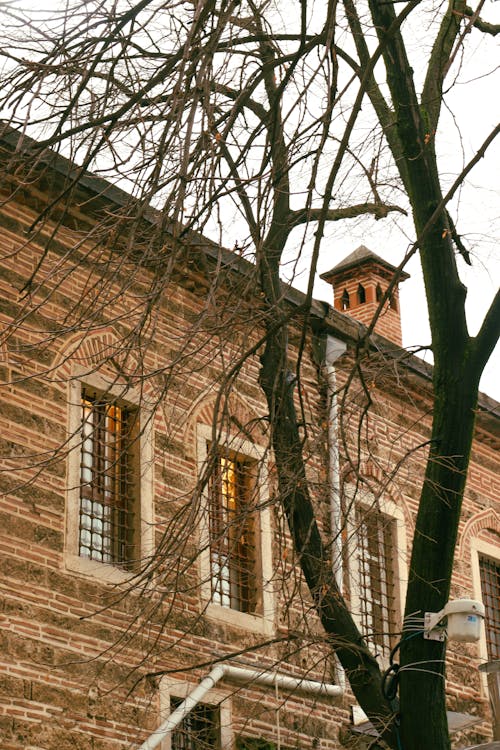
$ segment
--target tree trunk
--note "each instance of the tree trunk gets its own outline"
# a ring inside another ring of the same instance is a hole
[[[301,440],[293,397],[294,388],[293,379],[287,369],[287,343],[286,330],[282,328],[277,332],[269,333],[261,363],[260,383],[268,404],[272,434],[272,442],[278,477],[280,501],[286,516],[295,551],[322,624],[336,654],[345,670],[355,697],[390,747],[397,749],[397,741],[393,727],[394,710],[382,693],[380,668],[368,649],[346,605],[335,580],[330,559],[321,539],[307,485]],[[278,302],[270,305],[275,318]]]
[[[424,616],[425,611],[437,612],[448,602],[455,546],[472,440],[477,389],[476,379],[468,377],[467,366],[444,378],[438,371],[435,381],[436,394],[431,449],[420,500],[409,573],[409,582],[405,616]],[[405,750],[420,750],[425,747],[435,750],[447,750],[450,746],[446,717],[444,660],[446,644],[416,636],[408,629],[402,640],[400,683],[401,713],[400,717],[402,745]]]
[[[459,278],[446,210],[443,204],[434,145],[434,133],[430,133],[416,95],[411,69],[392,3],[370,0],[370,8],[383,50],[388,84],[395,110],[400,152],[394,156],[404,164],[401,173],[410,199],[419,246],[427,298],[434,357],[433,387],[434,408],[431,446],[421,493],[410,565],[405,617],[423,617],[426,611],[435,612],[443,608],[448,600],[456,540],[471,448],[481,366],[474,355],[472,341],[468,334],[465,313],[465,290]],[[406,750],[449,750],[444,673],[445,643],[426,640],[407,624],[401,641],[400,697],[401,746]]]

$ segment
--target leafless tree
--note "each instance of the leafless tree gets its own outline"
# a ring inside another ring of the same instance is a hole
[[[292,10],[277,3],[232,0],[217,2],[68,2],[48,12],[30,13],[15,3],[4,5],[2,104],[8,125],[37,140],[17,139],[8,169],[14,195],[41,176],[49,158],[46,149],[65,155],[77,165],[54,186],[31,228],[31,239],[43,236],[45,249],[22,288],[24,297],[9,336],[45,303],[37,301],[47,283],[55,294],[73,267],[99,266],[98,281],[89,273],[89,295],[75,300],[64,321],[58,321],[57,337],[94,328],[112,308],[115,321],[120,322],[119,300],[129,292],[138,304],[124,313],[128,322],[120,350],[104,354],[120,374],[139,384],[149,377],[144,364],[163,301],[181,267],[192,264],[206,302],[192,329],[181,334],[172,364],[155,381],[155,401],[160,405],[173,380],[192,370],[195,355],[201,354],[204,365],[217,357],[220,343],[231,328],[231,353],[220,380],[214,436],[223,430],[235,382],[252,357],[260,355],[259,383],[267,404],[265,431],[276,467],[276,501],[285,515],[295,554],[329,643],[346,672],[355,696],[391,748],[448,748],[444,685],[427,672],[404,669],[409,664],[431,661],[441,674],[445,645],[413,638],[401,640],[401,726],[393,720],[398,708],[383,694],[380,669],[350,613],[331,568],[330,546],[323,539],[307,465],[307,447],[314,419],[301,394],[307,332],[313,312],[312,290],[325,229],[330,223],[370,214],[379,219],[412,208],[415,240],[401,261],[401,271],[411,255],[420,253],[427,295],[434,360],[433,428],[410,567],[406,614],[440,610],[448,597],[455,544],[472,438],[479,379],[498,337],[498,296],[475,338],[468,333],[458,264],[471,261],[448,207],[464,180],[499,132],[496,126],[445,193],[435,144],[447,76],[461,77],[458,59],[474,34],[497,34],[498,28],[482,20],[480,12],[454,0],[446,7],[432,7],[427,55],[423,52],[415,65],[426,70],[419,95],[405,44],[404,25],[424,11],[416,0],[401,6],[375,0],[362,10],[348,0],[319,9],[303,0]],[[48,261],[49,252],[75,214],[88,169],[123,186],[129,195],[114,212],[103,211],[55,268]],[[305,298],[290,306],[287,287],[309,246],[308,280]],[[188,502],[172,521],[176,528],[192,526],[197,502]],[[166,531],[153,566],[174,555]],[[210,263],[199,252],[201,231],[212,238]],[[215,467],[215,452],[195,493],[198,500]],[[188,559],[186,535],[179,534],[178,561]],[[241,263],[232,261],[218,246],[230,246]],[[176,579],[188,574],[180,561]],[[361,108],[370,102],[368,121]],[[354,364],[357,384],[361,364]]]

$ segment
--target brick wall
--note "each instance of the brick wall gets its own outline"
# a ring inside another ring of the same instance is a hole
[[[271,636],[211,618],[200,594],[196,500],[198,493],[197,426],[214,422],[218,391],[237,362],[240,370],[234,385],[224,391],[216,421],[223,435],[240,435],[265,447],[267,438],[266,410],[258,384],[259,352],[238,361],[259,334],[255,319],[256,304],[242,282],[226,277],[221,287],[201,273],[195,260],[180,274],[178,265],[134,269],[133,256],[117,259],[117,252],[82,240],[76,216],[51,239],[54,225],[47,222],[35,235],[27,230],[37,215],[26,196],[2,205],[0,311],[5,336],[0,353],[0,418],[2,449],[0,546],[2,575],[0,626],[2,670],[0,697],[0,734],[4,750],[26,748],[100,750],[135,747],[158,725],[160,673],[196,684],[214,660],[236,652],[244,663],[333,682],[335,669],[294,560],[289,537],[278,509],[272,508],[275,606],[275,630]],[[154,533],[162,554],[157,568],[120,586],[70,568],[66,557],[70,450],[68,428],[71,380],[105,373],[117,386],[138,388],[143,398],[141,407],[152,415],[154,453],[153,458]],[[359,469],[374,486],[382,486],[404,513],[409,542],[430,426],[428,382],[391,362],[372,356],[364,368],[374,405],[363,427]],[[225,682],[219,686],[232,696],[232,722],[235,735],[262,737],[289,747],[339,748],[346,737],[351,698],[335,699],[296,695],[284,701],[284,695],[265,688],[238,688]],[[323,534],[330,532],[326,462],[327,402],[325,384],[307,342],[296,400],[303,412],[308,474]],[[480,421],[464,511],[464,528],[487,510],[500,515],[495,434]],[[476,672],[477,646],[450,647],[448,687],[451,708],[487,716],[484,691]],[[347,476],[355,447],[353,439],[364,402],[359,382],[355,382],[343,407],[342,472]],[[453,588],[465,596],[471,588],[470,544],[463,542]],[[353,362],[350,350],[338,363],[337,379],[342,390]],[[22,289],[45,250],[46,256],[34,287]],[[476,532],[499,542],[491,520]],[[488,736],[486,722],[470,737]],[[387,475],[400,463],[400,469],[388,484]],[[270,460],[270,498],[275,490]]]

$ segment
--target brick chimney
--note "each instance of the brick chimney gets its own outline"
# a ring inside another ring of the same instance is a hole
[[[396,268],[362,245],[328,272],[321,274],[321,278],[334,287],[334,308],[353,317],[366,325],[370,324],[380,301],[394,275]],[[402,337],[398,285],[396,285],[389,299],[385,304],[374,328],[376,332],[400,346],[402,345]],[[409,274],[402,272],[399,281],[409,278]]]

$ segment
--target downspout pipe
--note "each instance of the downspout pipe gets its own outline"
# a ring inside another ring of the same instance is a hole
[[[339,425],[335,363],[346,351],[346,343],[327,334],[325,350],[325,367],[327,383],[328,423],[328,469],[332,547],[332,567],[338,589],[342,592],[343,588],[343,564],[341,499],[339,453],[338,447],[339,439]],[[346,681],[345,672],[337,661],[337,675],[340,685],[345,689]]]
[[[342,592],[343,584],[343,575],[341,525],[340,480],[338,441],[339,424],[338,416],[336,376],[334,364],[337,360],[346,350],[346,343],[327,334],[326,340],[325,365],[328,390],[328,441],[329,463],[328,469],[329,481],[332,543],[332,560],[333,570],[338,588]]]
[[[236,681],[251,684],[277,686],[287,691],[298,691],[334,697],[343,696],[343,688],[338,685],[292,677],[278,672],[267,671],[236,666],[228,663],[215,665],[211,671],[185,699],[137,750],[155,750],[165,737],[177,727],[187,715],[224,676]]]
[[[202,701],[204,697],[224,675],[226,665],[221,664],[215,666],[210,672],[199,684],[153,733],[140,747],[139,750],[154,750],[171,731],[182,722],[185,717],[196,705]]]

